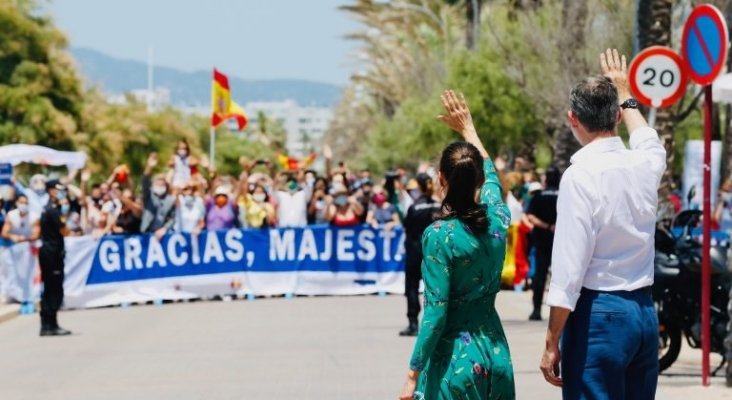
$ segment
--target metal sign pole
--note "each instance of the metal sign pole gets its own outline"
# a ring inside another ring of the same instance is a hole
[[[702,347],[702,383],[705,387],[710,385],[710,287],[710,250],[711,228],[711,152],[712,120],[712,85],[706,85],[704,88],[705,101],[704,106],[704,127],[703,186],[704,190],[703,199],[703,223],[702,264],[701,301]]]
[[[657,108],[655,107],[651,107],[648,114],[648,124],[651,128],[655,129],[655,124],[657,113]]]

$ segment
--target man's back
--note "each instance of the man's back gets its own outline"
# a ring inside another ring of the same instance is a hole
[[[631,136],[631,149],[627,149],[619,137],[614,137],[598,140],[586,146],[572,157],[572,164],[565,173],[561,183],[558,204],[558,213],[570,216],[577,223],[556,227],[565,231],[557,233],[572,239],[555,243],[554,258],[557,262],[573,264],[569,270],[563,268],[557,272],[585,270],[583,282],[565,280],[560,276],[551,284],[564,286],[561,290],[578,295],[581,288],[610,291],[617,290],[632,290],[651,285],[653,280],[654,235],[658,197],[657,188],[665,167],[665,151],[655,131],[649,128],[641,128]]]

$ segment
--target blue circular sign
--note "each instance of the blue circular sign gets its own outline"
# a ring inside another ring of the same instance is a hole
[[[689,17],[684,28],[682,40],[682,55],[690,78],[701,85],[711,84],[724,68],[726,61],[728,42],[728,32],[724,17],[718,9],[710,5],[705,4],[696,7]]]

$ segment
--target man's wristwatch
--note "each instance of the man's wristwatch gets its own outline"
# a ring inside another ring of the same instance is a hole
[[[637,109],[638,107],[638,102],[634,98],[630,98],[621,103],[620,106],[623,110],[627,109]]]

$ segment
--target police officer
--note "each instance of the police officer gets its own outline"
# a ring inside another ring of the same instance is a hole
[[[41,298],[41,308],[40,312],[41,322],[40,336],[58,336],[71,335],[70,331],[61,328],[58,324],[57,313],[63,301],[64,293],[63,289],[64,275],[64,258],[65,254],[64,243],[64,235],[65,227],[58,209],[59,201],[66,196],[66,188],[56,179],[47,181],[46,188],[49,196],[49,200],[44,209],[41,218],[41,234],[42,246],[39,253],[39,260],[44,288]]]
[[[419,296],[419,283],[422,278],[421,267],[423,257],[421,240],[423,232],[434,220],[436,214],[441,210],[441,205],[433,199],[433,184],[432,179],[429,175],[422,173],[416,177],[419,188],[419,195],[415,200],[414,204],[409,207],[403,222],[406,235],[405,247],[406,255],[406,261],[405,294],[407,298],[407,315],[409,323],[408,327],[400,332],[400,336],[416,336],[418,332],[418,316],[420,311]]]

